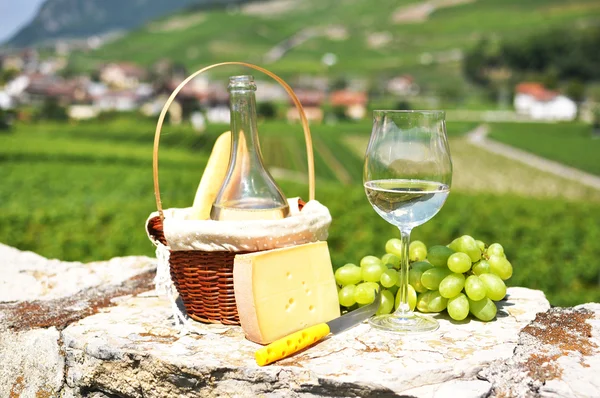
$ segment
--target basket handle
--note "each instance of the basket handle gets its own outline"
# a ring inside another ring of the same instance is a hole
[[[243,62],[224,62],[210,65],[195,72],[186,78],[172,93],[163,107],[157,123],[154,140],[153,157],[153,169],[154,191],[156,200],[156,204],[161,221],[164,220],[163,208],[160,195],[158,171],[158,153],[160,137],[163,124],[167,111],[177,95],[186,84],[194,78],[204,72],[219,66],[230,65],[238,65],[245,66],[263,73],[269,76],[278,82],[285,90],[291,98],[299,112],[304,133],[307,154],[309,187],[309,200],[313,200],[315,197],[314,155],[313,156],[312,140],[307,118],[300,102],[296,95],[288,84],[282,79],[270,71],[259,66]]]

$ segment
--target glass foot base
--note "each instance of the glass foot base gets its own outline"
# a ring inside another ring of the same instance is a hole
[[[434,319],[428,316],[418,315],[414,313],[409,313],[407,314],[391,314],[375,316],[369,319],[369,323],[373,327],[384,331],[407,334],[416,333],[431,332],[437,330],[439,327],[439,323]]]

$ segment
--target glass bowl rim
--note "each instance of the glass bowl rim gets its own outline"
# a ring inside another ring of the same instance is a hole
[[[380,109],[376,109],[372,111],[374,112],[372,113],[402,113],[406,114],[411,113],[427,114],[436,115],[444,114],[447,112],[443,110],[402,110]]]

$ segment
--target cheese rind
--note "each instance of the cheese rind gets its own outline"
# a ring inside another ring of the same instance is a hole
[[[243,330],[249,340],[262,344],[267,344],[294,332],[335,318],[340,316],[338,296],[328,248],[326,242],[316,242],[296,246],[235,256],[234,264],[234,287],[238,312]]]

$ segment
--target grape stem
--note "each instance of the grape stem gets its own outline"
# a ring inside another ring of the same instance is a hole
[[[401,318],[406,318],[410,316],[412,312],[408,302],[408,289],[409,267],[409,249],[411,229],[399,228],[401,236],[400,276],[400,286],[399,290],[400,296],[400,302],[395,314]]]

